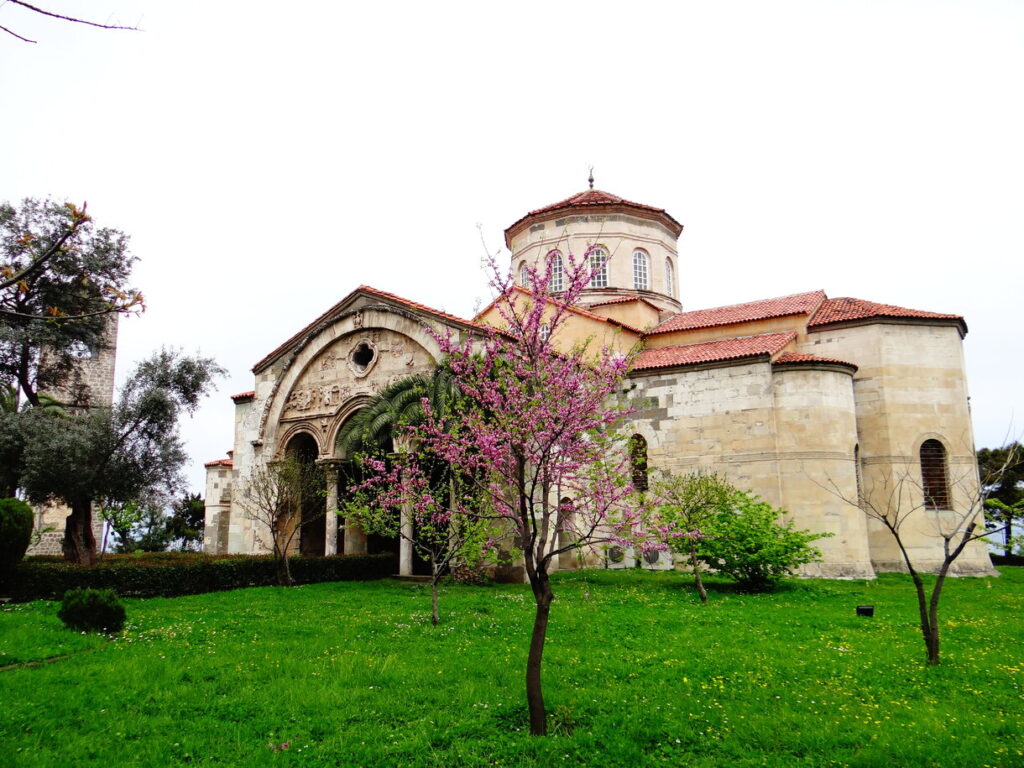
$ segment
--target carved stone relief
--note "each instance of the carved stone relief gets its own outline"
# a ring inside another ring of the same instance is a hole
[[[396,332],[383,329],[360,329],[338,340],[324,351],[307,367],[289,393],[282,415],[283,420],[313,419],[332,416],[350,399],[358,395],[374,395],[383,388],[419,370],[426,371],[433,367],[433,359],[415,340]]]

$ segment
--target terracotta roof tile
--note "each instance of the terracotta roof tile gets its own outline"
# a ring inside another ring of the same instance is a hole
[[[838,359],[821,357],[815,355],[800,353],[794,353],[790,352],[781,355],[773,361],[774,365],[826,364],[847,366],[855,370],[859,367],[850,362]]]
[[[642,335],[643,331],[619,320],[595,313],[576,305],[568,305],[549,295],[546,300],[552,304],[565,307],[569,312],[601,322],[621,327],[638,335]],[[500,297],[494,300],[476,315],[478,319],[491,310],[499,301]],[[529,297],[533,295],[530,291],[518,285],[514,285],[511,290]]]
[[[530,211],[528,216],[532,216],[556,211],[567,208],[603,205],[624,205],[654,212],[665,213],[664,209],[660,209],[649,205],[633,202],[602,190],[588,189],[556,203]]]
[[[218,467],[218,466],[231,468],[233,465],[233,459],[219,459],[214,461],[208,462],[204,464],[204,467]]]
[[[684,366],[773,355],[779,352],[796,338],[796,332],[783,332],[705,342],[687,345],[681,345],[645,350],[638,355],[632,367],[632,371]]]
[[[624,296],[610,299],[589,305],[591,308],[595,307],[611,305],[624,303],[645,301],[646,300],[638,296]]]
[[[950,320],[963,322],[963,317],[959,315],[928,312],[854,298],[844,297],[825,300],[807,327],[812,327],[853,320],[877,317],[931,319]]]
[[[680,313],[663,322],[647,333],[649,335],[702,328],[707,328],[794,315],[811,315],[826,299],[825,293],[821,290],[758,301]]]
[[[666,210],[648,205],[634,202],[600,190],[588,189],[556,203],[533,210],[509,226],[505,231],[506,245],[510,245],[511,236],[524,228],[524,222],[534,218],[549,219],[555,214],[582,208],[626,208],[638,213],[644,218],[659,220],[669,228],[677,238],[684,228]]]
[[[361,285],[339,302],[333,306],[272,351],[253,366],[253,371],[258,372],[272,362],[291,346],[320,324],[330,319],[332,315],[337,314],[343,306],[358,293],[364,293],[394,302],[415,310],[423,312],[447,321],[466,326],[473,326],[483,329],[479,324],[403,298],[394,294],[378,290],[369,286]]]
[[[249,391],[229,396],[233,401],[238,402],[244,400],[249,400],[255,397],[255,391]]]

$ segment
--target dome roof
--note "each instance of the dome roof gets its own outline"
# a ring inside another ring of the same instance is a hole
[[[604,191],[593,189],[588,189],[556,203],[529,212],[505,230],[506,245],[511,248],[511,239],[532,224],[550,220],[574,211],[584,210],[595,213],[624,213],[662,223],[677,239],[684,227],[663,209],[630,201]]]

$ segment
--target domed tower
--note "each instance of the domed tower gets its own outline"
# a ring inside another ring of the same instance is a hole
[[[545,259],[567,259],[570,253],[577,259],[589,254],[592,270],[590,284],[577,303],[586,308],[626,298],[640,298],[656,306],[664,314],[680,313],[677,241],[684,227],[663,209],[629,201],[606,192],[594,189],[591,177],[591,188],[559,202],[530,212],[505,230],[505,242],[512,255],[512,268],[518,283],[524,280],[527,265],[541,270]],[[552,291],[561,290],[557,268],[553,275]]]

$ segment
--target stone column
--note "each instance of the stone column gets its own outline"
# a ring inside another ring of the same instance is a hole
[[[411,576],[413,572],[413,548],[412,544],[413,530],[413,521],[411,511],[411,505],[406,504],[402,506],[400,517],[400,527],[401,525],[399,560],[399,575],[404,576]]]
[[[327,483],[325,510],[326,517],[325,526],[325,555],[337,555],[337,540],[338,516],[336,512],[338,505],[338,472],[336,466],[330,464],[325,467],[326,485]]]

